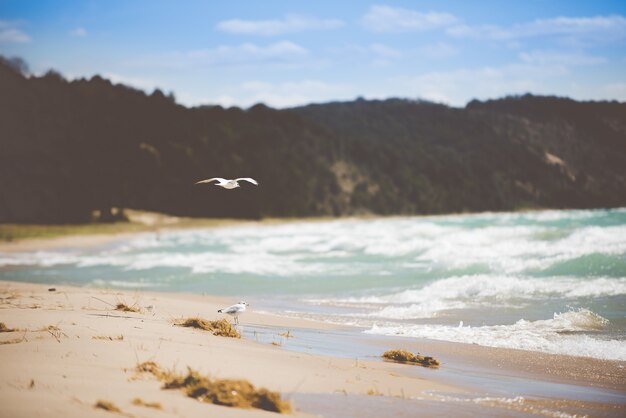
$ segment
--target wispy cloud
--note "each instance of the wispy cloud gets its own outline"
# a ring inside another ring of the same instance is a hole
[[[370,50],[376,54],[382,56],[391,58],[400,56],[401,54],[399,50],[393,48],[381,43],[374,43],[370,45]]]
[[[362,18],[362,24],[368,29],[375,32],[400,32],[425,31],[447,27],[458,22],[457,17],[451,14],[442,12],[422,12],[401,8],[382,5],[373,5],[369,10]]]
[[[247,107],[260,102],[270,106],[280,108],[291,107],[311,103],[342,99],[347,100],[356,97],[352,87],[345,84],[324,82],[317,80],[302,80],[277,83],[272,83],[261,81],[248,81],[230,89],[228,94],[217,96],[212,102],[226,106],[237,105]]]
[[[132,76],[128,76],[116,73],[106,72],[102,74],[102,78],[109,79],[113,83],[118,84],[122,84],[149,92],[159,87],[163,87],[157,81],[141,77]]]
[[[447,33],[452,36],[469,38],[508,41],[525,38],[548,36],[560,36],[589,37],[594,39],[611,40],[617,40],[626,37],[626,18],[620,15],[612,15],[608,16],[582,17],[560,17],[544,19],[538,19],[531,22],[518,24],[508,27],[504,27],[496,25],[459,25],[448,28]]]
[[[429,45],[425,45],[417,48],[417,53],[421,56],[428,58],[441,59],[449,58],[454,56],[458,54],[458,49],[451,45],[447,43],[443,42],[439,42]]]
[[[79,27],[74,29],[69,32],[69,35],[75,37],[86,37],[87,35],[87,30],[81,27]]]
[[[461,69],[449,71],[431,72],[414,76],[394,78],[391,82],[399,86],[398,88],[404,94],[457,106],[462,106],[473,98],[483,99],[500,97],[505,95],[532,92],[542,94],[550,94],[556,92],[548,87],[555,85],[549,82],[563,77],[568,74],[568,69],[561,65],[528,64],[523,62],[500,66],[489,66],[472,69]]]
[[[334,29],[344,26],[343,21],[336,19],[323,19],[312,17],[297,15],[286,15],[284,18],[271,20],[251,20],[233,19],[220,22],[216,25],[216,29],[223,32],[238,34],[269,36],[273,36],[297,32],[316,30],[327,30]]]
[[[595,65],[607,62],[605,57],[590,55],[582,53],[565,53],[557,51],[548,51],[537,50],[533,51],[520,53],[519,57],[524,63],[533,64],[539,64],[543,65],[547,64],[552,65],[577,66],[584,65]]]
[[[271,65],[292,65],[306,58],[309,53],[307,49],[295,43],[288,41],[282,41],[263,46],[252,43],[246,43],[235,46],[224,45],[214,48],[201,49],[183,52],[175,52],[141,57],[128,62],[132,65],[168,68],[180,68],[204,66],[241,66],[262,64]]]
[[[0,20],[0,43],[23,43],[30,42],[31,38],[19,28],[22,22]]]

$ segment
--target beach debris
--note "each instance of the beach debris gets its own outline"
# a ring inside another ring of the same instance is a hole
[[[290,330],[287,330],[287,331],[280,334],[279,335],[286,338],[292,338],[295,336],[290,333]]]
[[[56,290],[56,288],[49,288],[48,291],[51,292],[55,292]]]
[[[146,402],[144,401],[140,398],[136,398],[132,400],[133,405],[146,407],[160,410],[163,409],[161,404],[158,402]]]
[[[121,335],[115,337],[100,335],[102,336],[93,336],[92,339],[101,340],[119,341],[123,341],[125,336]]]
[[[16,344],[25,341],[27,341],[25,337],[23,336],[22,338],[18,338],[9,340],[0,341],[0,345]]]
[[[102,409],[110,412],[121,413],[121,409],[116,406],[116,405],[109,401],[102,400],[98,400],[94,406],[96,408]]]
[[[372,396],[382,396],[383,394],[379,391],[376,389],[370,389],[367,391],[367,395]]]
[[[247,380],[239,379],[211,379],[188,367],[187,375],[178,374],[172,371],[165,371],[154,362],[148,361],[137,366],[136,371],[141,372],[150,372],[158,379],[164,382],[163,389],[180,389],[188,396],[203,402],[226,406],[242,408],[254,408],[281,413],[287,413],[291,411],[291,404],[287,401],[282,400],[280,393],[271,391],[264,388],[257,388]]]
[[[66,333],[62,332],[60,328],[58,326],[52,325],[48,325],[50,326],[40,328],[40,329],[36,331],[43,332],[47,332],[52,336],[60,343],[61,337],[64,337],[69,338],[69,337]]]
[[[130,306],[122,302],[118,302],[116,305],[115,310],[124,312],[128,312],[141,313],[141,308],[134,305]]]
[[[29,385],[29,389],[33,389],[35,387],[35,383],[34,379],[31,379]]]
[[[0,322],[0,332],[14,332],[18,330],[13,328],[9,328],[4,324],[6,323]]]
[[[415,355],[408,351],[395,349],[397,350],[389,350],[383,353],[382,356],[385,359],[400,363],[422,365],[420,366],[427,367],[436,368],[440,365],[439,361],[432,357],[428,356],[423,356],[419,355],[419,353]]]
[[[207,320],[197,317],[191,317],[186,319],[175,322],[175,325],[179,326],[196,328],[211,332],[213,335],[226,337],[237,338],[241,337],[240,333],[225,319],[217,320]]]

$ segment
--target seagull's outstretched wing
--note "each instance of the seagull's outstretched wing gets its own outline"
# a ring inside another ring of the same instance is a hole
[[[255,185],[258,185],[258,182],[255,180],[251,178],[238,178],[234,180],[237,181],[247,181]]]
[[[218,181],[220,183],[226,182],[226,179],[217,177],[218,178],[212,178],[199,181],[194,184],[210,183],[214,181]]]

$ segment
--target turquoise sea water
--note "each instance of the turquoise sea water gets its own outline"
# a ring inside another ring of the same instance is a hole
[[[361,326],[367,333],[438,339],[549,352],[626,360],[626,209],[581,211],[552,211],[334,221],[242,226],[144,235],[104,248],[85,250],[70,249],[41,252],[0,254],[0,279],[35,282],[230,295],[235,300],[246,299],[258,310]]]

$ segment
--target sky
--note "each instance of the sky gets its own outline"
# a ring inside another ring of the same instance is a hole
[[[527,0],[521,1],[458,0],[420,1],[238,1],[96,0],[90,1],[0,0],[0,55],[22,57],[36,76],[54,68],[69,79],[97,75],[150,92],[155,88],[174,93],[178,102],[188,106],[208,104],[248,107],[260,102],[279,108],[355,98],[380,99],[392,97],[427,100],[463,107],[467,102],[524,93],[565,96],[580,100],[626,100],[626,1]]]

